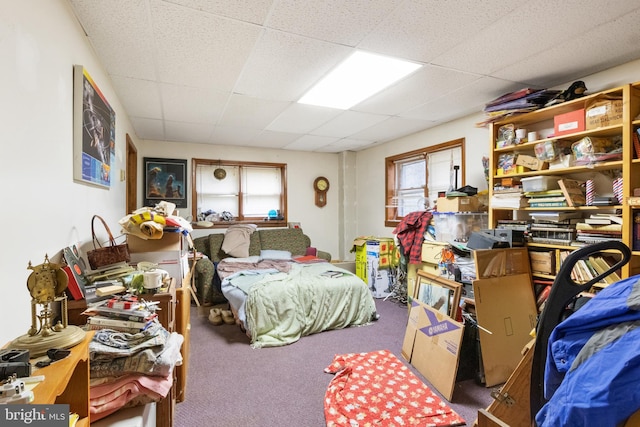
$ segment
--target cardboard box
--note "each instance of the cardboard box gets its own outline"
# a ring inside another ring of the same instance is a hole
[[[131,253],[151,252],[164,251],[185,251],[188,247],[185,241],[185,238],[183,234],[179,232],[164,232],[161,239],[152,239],[146,240],[130,234],[126,236],[130,254]]]
[[[448,400],[452,399],[459,362],[462,340],[464,332],[464,325],[423,303],[412,298],[408,321],[402,348],[402,356],[410,363]]]
[[[479,205],[477,197],[473,196],[463,196],[461,197],[439,197],[437,200],[437,212],[477,212]]]
[[[555,260],[554,251],[530,251],[529,255],[531,263],[531,271],[539,273],[553,275],[555,274]]]
[[[567,134],[570,134],[583,131],[585,130],[585,109],[579,109],[571,112],[554,116],[554,135],[555,137]]]
[[[175,279],[177,287],[181,286],[184,278],[189,271],[188,254],[178,250],[173,250],[169,251],[158,251],[131,253],[130,265],[135,266],[142,261],[151,262],[157,264],[159,269],[167,271],[170,276]]]
[[[586,108],[586,129],[592,129],[620,124],[622,123],[623,107],[623,103],[621,99],[601,99],[595,101]]]
[[[382,298],[387,296],[391,293],[391,289],[395,284],[395,272],[390,267],[398,265],[399,261],[399,255],[393,238],[381,237],[360,237],[355,239],[352,251],[356,252],[355,267],[355,274],[368,284],[374,298]]]
[[[549,166],[548,162],[539,159],[533,156],[525,155],[518,155],[516,159],[516,165],[522,166],[531,170],[541,170],[548,169]]]
[[[491,387],[505,382],[513,372],[522,358],[522,350],[531,340],[530,332],[535,328],[538,314],[531,279],[529,252],[527,248],[511,248],[505,249],[474,250],[474,258],[478,279],[473,281],[473,288],[476,312],[476,318],[479,328],[480,345],[486,386]]]

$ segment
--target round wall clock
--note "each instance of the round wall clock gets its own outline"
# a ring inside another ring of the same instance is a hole
[[[315,191],[315,203],[317,207],[322,207],[326,205],[326,194],[329,188],[329,182],[327,178],[323,177],[319,177],[315,179],[313,186]]]

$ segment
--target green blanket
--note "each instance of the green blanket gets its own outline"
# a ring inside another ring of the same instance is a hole
[[[375,303],[367,286],[360,278],[345,270],[328,263],[294,264],[289,274],[266,275],[261,281],[254,283],[249,292],[245,306],[246,317],[252,339],[253,348],[280,346],[296,342],[300,337],[327,330],[367,324],[377,318]],[[333,277],[321,276],[324,271],[334,271],[343,272],[341,276]]]

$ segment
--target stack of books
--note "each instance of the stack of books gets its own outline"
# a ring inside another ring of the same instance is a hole
[[[585,244],[590,244],[613,240],[622,241],[622,218],[616,215],[601,214],[596,214],[575,225],[577,232],[576,241]]]
[[[86,330],[112,329],[120,332],[135,333],[143,331],[149,327],[152,323],[157,322],[157,316],[154,303],[143,302],[139,302],[133,297],[121,296],[110,299],[99,305],[95,305],[88,308],[82,314],[88,316]]]
[[[576,227],[577,223],[581,219],[573,218],[569,218],[556,221],[544,220],[536,220],[532,225],[531,223],[530,232],[531,240],[535,243],[540,243],[560,245],[570,245],[576,238]]]
[[[505,187],[503,188],[494,188],[493,194],[490,203],[493,208],[508,208],[519,209],[527,206],[527,201],[523,194],[522,190],[518,187],[512,188]]]
[[[528,200],[528,207],[565,207],[569,206],[565,196],[560,188],[555,190],[550,190],[535,192],[525,192],[524,195]]]

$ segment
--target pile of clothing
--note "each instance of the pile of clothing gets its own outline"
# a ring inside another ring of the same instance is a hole
[[[119,224],[121,225],[123,233],[130,234],[145,240],[150,240],[161,239],[166,227],[177,228],[186,235],[194,231],[189,221],[177,215],[173,215],[176,205],[170,202],[162,201],[154,207],[143,207],[120,219]]]
[[[159,401],[167,396],[173,384],[173,369],[182,363],[180,349],[185,337],[175,332],[169,332],[157,321],[140,333],[133,334],[107,329],[97,330],[89,346],[90,358],[90,406],[91,420],[96,421],[105,417],[120,409]]]

